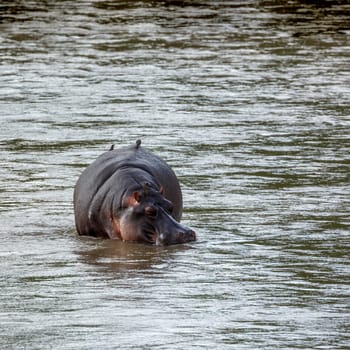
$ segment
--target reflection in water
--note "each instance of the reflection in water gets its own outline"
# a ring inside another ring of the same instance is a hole
[[[0,290],[1,346],[6,349],[120,349],[232,349],[347,349],[349,342],[349,159],[349,9],[346,1],[172,1],[0,1],[0,160]],[[118,146],[134,143],[140,137],[144,145],[163,157],[175,170],[183,187],[184,205],[183,222],[198,232],[197,243],[170,247],[157,247],[81,238],[75,236],[72,200],[74,185],[83,168],[114,143]]]
[[[189,245],[177,245],[169,247],[159,247],[150,245],[131,243],[133,242],[124,242],[117,240],[102,240],[91,238],[80,238],[84,241],[88,241],[90,246],[92,242],[96,242],[93,248],[85,247],[76,252],[79,254],[79,260],[85,263],[107,272],[125,273],[129,276],[136,272],[144,274],[155,273],[167,268],[176,254],[189,249]]]

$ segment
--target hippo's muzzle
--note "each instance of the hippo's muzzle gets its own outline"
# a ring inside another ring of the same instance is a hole
[[[196,233],[191,229],[183,225],[178,222],[170,215],[162,209],[159,209],[160,213],[159,217],[155,226],[157,233],[156,241],[156,245],[166,245],[179,244],[197,240],[196,239]]]

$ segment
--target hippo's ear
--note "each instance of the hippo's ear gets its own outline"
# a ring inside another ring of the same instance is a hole
[[[164,189],[163,186],[160,186],[159,190],[160,194],[163,194],[164,193]]]
[[[141,193],[139,191],[135,191],[134,193],[133,191],[133,196],[132,196],[134,200],[138,203],[142,202],[141,201]]]
[[[141,193],[137,191],[134,192],[126,197],[124,197],[123,202],[123,207],[125,208],[137,206],[140,203],[141,199]]]

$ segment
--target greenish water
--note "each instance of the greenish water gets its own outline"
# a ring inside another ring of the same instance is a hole
[[[3,1],[0,5],[0,238],[0,322],[1,349],[348,349],[350,342],[350,219],[350,110],[349,101],[350,15],[347,3],[340,1],[292,1],[288,2],[252,1],[51,1],[33,1]],[[182,185],[184,198],[183,222],[197,231],[198,242],[164,248],[76,237],[72,201],[73,188],[81,170],[114,143],[116,147],[134,143],[137,138],[172,165]]]

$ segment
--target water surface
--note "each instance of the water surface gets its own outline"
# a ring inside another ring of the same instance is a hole
[[[45,1],[3,1],[0,6],[0,155],[1,159],[0,182],[0,309],[1,349],[348,349],[350,341],[349,257],[350,161],[349,8],[345,1],[247,1]],[[143,145],[164,158],[173,168],[182,184],[184,199],[183,222],[197,231],[198,242],[164,248],[76,237],[72,201],[73,187],[81,171],[112,144],[118,147],[133,143],[142,138]]]

